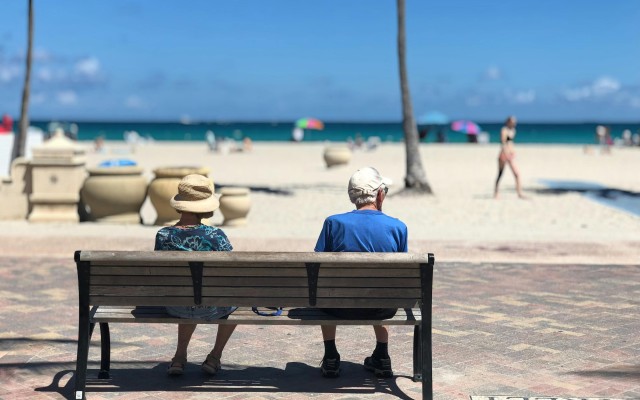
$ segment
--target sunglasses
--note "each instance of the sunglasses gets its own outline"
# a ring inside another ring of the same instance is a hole
[[[382,187],[383,192],[384,190],[385,196],[388,192],[388,187],[383,184],[383,185],[380,186],[381,189]]]

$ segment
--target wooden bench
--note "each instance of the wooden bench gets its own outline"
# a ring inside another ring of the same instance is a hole
[[[293,325],[414,325],[413,354],[413,380],[422,382],[423,399],[432,399],[431,300],[434,254],[378,253],[249,252],[97,251],[77,251],[74,256],[77,265],[79,292],[79,331],[74,395],[76,399],[85,399],[86,374],[90,339],[95,325],[99,324],[101,335],[101,365],[98,378],[109,378],[110,362],[110,346],[109,323],[167,323]],[[184,305],[240,306],[228,319],[208,321],[176,318],[167,314],[164,307]],[[332,317],[317,309],[322,307],[341,308],[359,307],[382,308],[400,308],[395,317],[387,320],[345,320]],[[286,309],[279,317],[258,316],[251,311],[251,306],[280,306]]]

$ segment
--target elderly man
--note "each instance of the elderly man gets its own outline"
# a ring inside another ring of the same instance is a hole
[[[315,247],[315,252],[407,252],[407,228],[404,223],[383,213],[382,208],[391,180],[381,176],[375,168],[367,167],[355,172],[349,180],[348,191],[350,200],[356,206],[356,210],[331,216],[326,219]],[[388,327],[373,325],[377,343],[372,355],[364,360],[364,367],[379,377],[393,377],[388,349]],[[335,344],[336,325],[322,325],[322,329],[325,351],[321,366],[321,372],[324,377],[338,377],[340,373],[340,357]],[[323,309],[328,313],[339,318],[356,319],[388,319],[395,315],[397,309],[383,309],[367,308],[365,309]]]

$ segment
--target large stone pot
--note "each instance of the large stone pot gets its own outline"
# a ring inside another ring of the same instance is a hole
[[[325,149],[323,156],[326,164],[328,168],[339,165],[343,165],[348,164],[351,159],[352,151],[346,146],[330,146]]]
[[[251,205],[251,201],[249,195],[250,191],[248,188],[236,187],[227,187],[220,189],[221,196],[219,200],[220,202],[220,210],[224,218],[223,225],[228,226],[243,226],[247,224],[247,218]]]
[[[205,167],[162,167],[154,170],[155,177],[150,184],[148,188],[148,192],[149,198],[157,213],[157,218],[154,225],[173,225],[179,220],[180,214],[173,209],[170,204],[170,199],[174,197],[178,192],[178,185],[180,181],[184,176],[192,174],[198,174],[207,176],[210,170]]]
[[[147,187],[147,179],[142,176],[143,168],[136,166],[117,166],[113,167],[97,167],[88,169],[89,176],[85,181],[80,192],[82,203],[88,207],[87,214],[89,221],[130,224],[136,224],[141,223],[140,210],[146,197]]]

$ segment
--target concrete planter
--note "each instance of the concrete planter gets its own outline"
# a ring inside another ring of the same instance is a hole
[[[178,184],[183,177],[190,174],[198,174],[207,176],[209,172],[209,168],[203,167],[162,167],[154,170],[155,177],[150,184],[148,188],[148,194],[151,202],[157,213],[157,218],[154,225],[173,225],[179,220],[180,214],[173,209],[170,204],[170,199],[174,197],[178,192]]]
[[[348,164],[351,159],[352,151],[348,147],[344,146],[331,146],[326,148],[323,155],[325,162],[328,168],[339,165],[344,165]]]
[[[220,189],[221,196],[219,200],[220,202],[220,210],[224,218],[223,226],[243,226],[247,224],[247,216],[250,210],[251,204],[250,195],[250,190],[247,188],[236,187],[236,188],[229,187]]]
[[[143,168],[136,166],[125,166],[121,167],[100,167],[88,169],[89,176],[85,181],[81,191],[81,200],[88,209],[88,219],[91,221],[112,223],[135,224],[141,223],[140,210],[146,197],[147,187],[147,180],[142,176]]]

